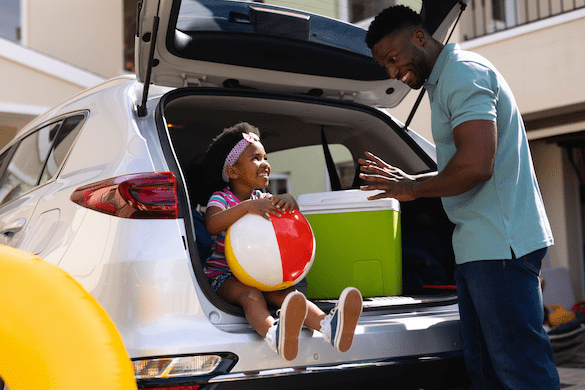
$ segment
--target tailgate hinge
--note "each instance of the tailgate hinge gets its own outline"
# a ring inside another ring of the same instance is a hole
[[[201,87],[203,82],[207,81],[207,76],[205,75],[193,74],[188,74],[182,73],[181,77],[183,81],[183,87]]]
[[[351,92],[349,93],[342,91],[339,94],[340,100],[344,101],[355,102],[358,94],[357,92]]]

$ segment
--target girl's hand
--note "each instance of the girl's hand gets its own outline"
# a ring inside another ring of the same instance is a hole
[[[292,195],[288,194],[281,194],[279,195],[275,195],[270,199],[275,207],[280,211],[286,212],[291,211],[295,209],[298,209],[298,205],[296,201]]]
[[[276,206],[277,205],[273,202],[273,198],[261,198],[263,199],[247,200],[241,204],[245,203],[247,208],[247,213],[258,215],[270,221],[271,220],[270,215],[273,215],[277,217],[280,217],[283,210]]]

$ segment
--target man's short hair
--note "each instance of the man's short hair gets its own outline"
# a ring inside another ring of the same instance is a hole
[[[399,5],[386,8],[377,15],[370,25],[366,35],[365,41],[370,49],[382,39],[386,36],[405,29],[409,29],[424,28],[421,17],[417,12],[406,6],[400,5]]]

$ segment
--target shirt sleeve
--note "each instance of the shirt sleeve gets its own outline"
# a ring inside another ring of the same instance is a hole
[[[448,114],[451,119],[451,126],[454,128],[465,122],[473,120],[483,120],[496,121],[497,117],[497,113],[496,108],[499,91],[497,76],[492,70],[481,64],[471,61],[462,61],[452,64],[442,76],[440,93],[442,94],[440,101],[446,105],[443,108]]]
[[[224,210],[228,208],[227,200],[224,197],[221,192],[215,192],[210,198],[207,204],[207,208],[211,206],[221,208],[219,209]]]
[[[272,194],[268,192],[264,192],[259,190],[254,190],[252,197],[252,199],[265,199],[270,198],[273,196]]]

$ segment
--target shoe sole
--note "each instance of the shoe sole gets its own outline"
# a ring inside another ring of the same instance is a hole
[[[339,315],[339,322],[338,327],[341,327],[341,332],[337,332],[334,344],[339,352],[347,352],[351,347],[353,340],[356,327],[362,312],[362,296],[358,289],[351,288],[343,291],[339,299],[340,305],[338,309],[342,315]]]
[[[280,313],[280,325],[282,329],[279,336],[279,355],[284,359],[288,361],[294,360],[298,354],[299,336],[308,310],[305,296],[299,292],[294,292],[287,295],[283,304]]]

